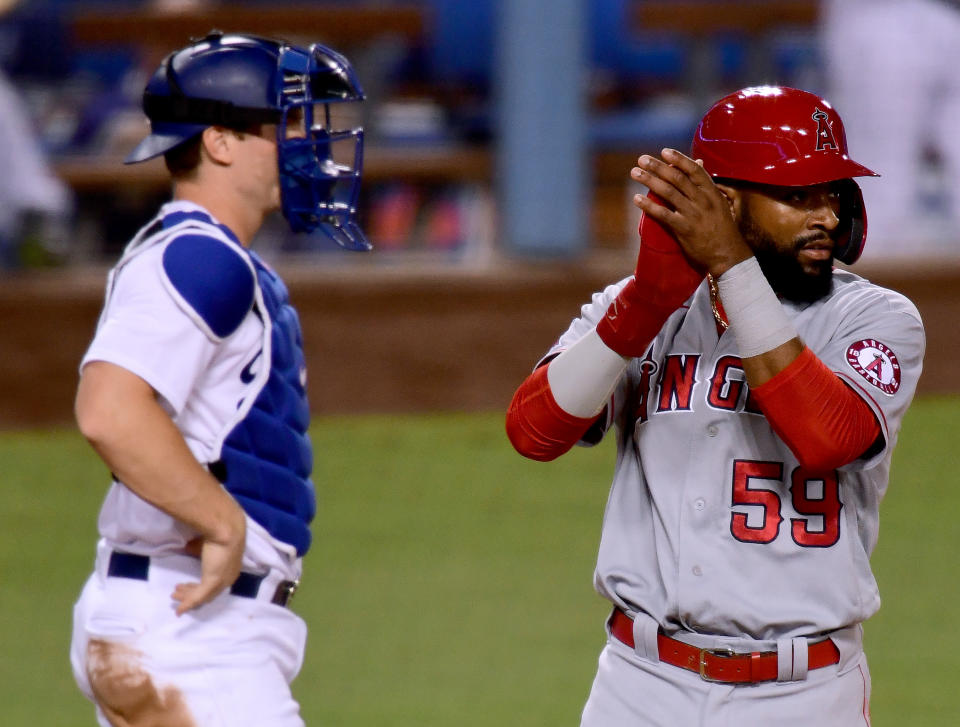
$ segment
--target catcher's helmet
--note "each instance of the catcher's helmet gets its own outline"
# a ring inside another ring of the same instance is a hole
[[[362,165],[363,133],[361,128],[332,129],[331,104],[362,101],[365,97],[348,60],[330,49],[316,43],[308,49],[252,35],[214,32],[167,57],[149,80],[143,95],[143,108],[151,124],[151,132],[124,161],[129,164],[156,157],[198,136],[206,127],[214,125],[241,130],[257,124],[276,124],[282,211],[294,232],[320,229],[344,248],[367,250],[370,246],[355,220]],[[306,136],[287,139],[287,123],[298,124],[301,113]]]
[[[853,263],[860,257],[866,237],[867,222],[861,190],[852,177],[879,175],[849,158],[842,120],[827,100],[808,92],[787,87],[761,86],[742,89],[721,99],[705,114],[696,131],[691,149],[692,158],[703,160],[705,169],[715,178],[782,186],[806,186],[841,180],[846,180],[847,188],[841,199],[841,234],[834,256],[844,263]]]

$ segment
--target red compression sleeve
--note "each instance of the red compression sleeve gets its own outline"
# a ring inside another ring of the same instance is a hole
[[[516,391],[507,413],[506,428],[508,436],[515,449],[524,456],[539,461],[550,461],[567,452],[585,433],[597,418],[580,418],[566,412],[557,403],[550,389],[547,377],[547,365],[540,367],[529,376]]]
[[[773,429],[788,446],[803,466],[818,471],[832,470],[858,459],[876,441],[881,429],[869,405],[824,364],[809,348],[805,347],[802,353],[793,362],[767,382],[753,390],[757,402]]]

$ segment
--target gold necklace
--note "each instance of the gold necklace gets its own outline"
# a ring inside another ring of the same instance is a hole
[[[722,305],[720,302],[718,284],[712,275],[708,273],[707,276],[709,287],[711,309],[717,325],[725,331],[729,326],[724,314],[721,310]]]

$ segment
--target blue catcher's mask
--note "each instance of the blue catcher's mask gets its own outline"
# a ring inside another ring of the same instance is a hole
[[[321,231],[345,249],[368,250],[371,246],[356,221],[362,166],[363,131],[359,125],[344,129],[334,128],[332,109],[364,100],[364,94],[346,57],[316,43],[307,49],[255,36],[214,32],[203,39],[167,57],[151,78],[144,92],[143,108],[151,123],[151,132],[126,159],[127,164],[151,159],[195,138],[211,124],[242,130],[254,124],[276,123],[282,213],[294,232]]]
[[[356,221],[362,166],[363,130],[358,126],[345,129],[336,128],[334,118],[337,105],[364,100],[362,91],[346,59],[327,48],[314,44],[306,57],[301,50],[291,47],[282,50],[278,66],[283,79],[281,94],[284,105],[283,116],[277,127],[277,141],[282,210],[292,229],[307,232],[319,229],[340,245],[348,249],[367,250],[371,247]]]

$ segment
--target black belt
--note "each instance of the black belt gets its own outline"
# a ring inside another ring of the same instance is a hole
[[[113,551],[110,557],[107,576],[147,581],[149,576],[150,558],[146,556],[118,551]],[[236,596],[254,599],[258,597],[265,576],[245,572],[241,572],[239,576],[231,586],[229,592]],[[297,581],[284,580],[278,584],[270,600],[275,605],[286,606],[299,586]]]

